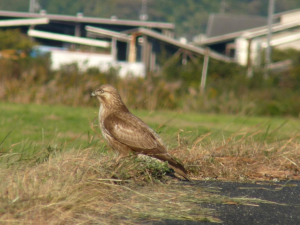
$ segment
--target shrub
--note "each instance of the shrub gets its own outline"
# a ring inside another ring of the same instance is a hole
[[[0,100],[22,103],[32,102],[39,104],[61,104],[75,106],[94,106],[98,105],[97,101],[92,101],[90,97],[91,92],[99,85],[109,83],[118,89],[124,101],[130,108],[154,110],[163,109],[178,109],[186,111],[207,112],[231,114],[260,115],[278,116],[282,115],[299,116],[300,108],[300,53],[294,50],[289,50],[279,53],[274,51],[274,58],[281,61],[287,57],[293,60],[293,66],[284,72],[270,74],[269,79],[264,78],[263,71],[257,70],[251,79],[246,76],[246,69],[236,64],[219,62],[215,60],[210,60],[205,96],[200,94],[199,88],[202,71],[202,65],[203,57],[195,58],[185,65],[181,65],[180,57],[168,61],[159,73],[149,73],[147,79],[130,77],[123,79],[119,78],[114,68],[104,73],[97,68],[91,68],[86,71],[81,71],[76,64],[63,65],[59,71],[50,71],[50,57],[46,55],[33,58],[28,57],[6,58],[0,58]],[[34,44],[28,40],[23,40],[23,44],[19,45],[24,49]],[[15,43],[15,49],[19,46]]]

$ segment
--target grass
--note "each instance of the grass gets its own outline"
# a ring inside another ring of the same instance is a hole
[[[80,144],[85,143],[94,134],[90,127],[91,122],[97,123],[98,108],[88,108],[27,104],[1,103],[0,105],[1,116],[0,121],[1,130],[0,137],[0,141],[4,139],[8,133],[10,133],[8,138],[3,142],[2,147],[8,148],[10,146],[25,140],[28,142],[36,142],[41,143],[50,140],[57,139],[57,144],[74,139],[81,140]],[[168,145],[172,147],[177,144],[178,132],[189,142],[193,142],[195,139],[204,134],[211,133],[210,137],[214,140],[218,140],[229,137],[242,130],[254,131],[261,130],[265,135],[258,137],[271,140],[280,140],[288,138],[300,132],[300,120],[293,118],[250,117],[212,114],[202,114],[174,112],[169,111],[165,112],[147,111],[133,111],[133,113],[140,117],[160,134]]]
[[[138,163],[133,160],[129,163],[124,163],[118,164],[115,157],[100,154],[87,149],[83,151],[74,151],[57,155],[47,161],[31,167],[25,164],[18,167],[18,172],[14,172],[8,178],[7,173],[12,171],[12,169],[2,170],[0,174],[1,179],[5,185],[1,185],[0,191],[1,195],[0,199],[2,203],[0,207],[0,222],[12,223],[33,222],[40,224],[57,224],[64,223],[68,224],[87,223],[92,223],[111,224],[111,220],[116,224],[124,223],[128,224],[134,221],[162,219],[185,219],[190,218],[194,220],[214,220],[210,213],[206,209],[191,213],[189,208],[196,208],[197,203],[195,199],[183,202],[181,198],[192,198],[189,192],[179,195],[182,189],[189,189],[186,187],[174,188],[167,184],[161,184],[155,193],[150,194],[153,190],[155,184],[145,186],[141,186],[143,183],[142,175],[135,173],[135,177],[130,177],[125,171],[131,170],[132,164],[136,166]],[[140,182],[134,181],[136,178]],[[123,169],[115,169],[119,167]]]
[[[175,180],[165,176],[157,176],[158,169],[153,170],[152,165],[157,161],[147,161],[133,157],[118,161],[118,157],[90,149],[83,149],[66,152],[52,152],[47,159],[37,162],[35,157],[1,169],[0,174],[1,183],[0,188],[0,224],[93,224],[131,224],[165,219],[178,220],[186,220],[220,222],[213,210],[200,206],[200,203],[260,206],[258,204],[279,204],[274,202],[243,197],[228,197],[220,195],[218,189],[211,188],[207,189],[190,183],[180,184]]]
[[[213,210],[202,207],[199,203],[222,204],[239,204],[256,206],[260,204],[277,204],[277,203],[242,197],[232,198],[220,195],[217,189],[205,189],[191,183],[179,183],[172,176],[172,172],[167,165],[150,159],[133,156],[121,159],[109,149],[93,130],[97,130],[95,119],[98,109],[92,108],[78,108],[44,105],[0,103],[1,118],[0,151],[0,224],[89,224],[93,223],[110,224],[129,224],[166,219],[220,222]],[[195,179],[204,180],[212,179],[242,181],[299,179],[300,163],[299,127],[300,119],[280,118],[229,116],[205,114],[187,114],[172,112],[133,111],[136,114],[158,131],[168,146],[171,154],[181,160],[189,171],[189,175]]]
[[[6,135],[11,131],[12,132],[2,145],[6,147],[12,144],[18,143],[25,140],[42,143],[50,139],[57,138],[58,143],[59,142],[69,141],[81,135],[80,139],[87,139],[87,135],[92,132],[89,126],[89,120],[93,120],[96,115],[96,109],[89,109],[57,106],[57,107],[44,105],[22,104],[1,103],[0,107],[1,113],[1,117],[0,121],[2,129],[0,136],[0,140],[3,140]]]

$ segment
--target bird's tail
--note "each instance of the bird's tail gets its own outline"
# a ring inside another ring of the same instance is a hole
[[[154,157],[157,158],[163,161],[167,161],[171,168],[174,169],[175,172],[186,179],[190,181],[192,181],[190,177],[187,174],[187,172],[183,165],[179,162],[174,159],[171,155],[167,154],[158,154]]]

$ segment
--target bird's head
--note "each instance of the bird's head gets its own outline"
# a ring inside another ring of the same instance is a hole
[[[91,95],[93,97],[97,97],[102,106],[109,108],[120,108],[126,107],[122,101],[120,96],[118,92],[113,86],[106,84],[104,85],[102,85],[95,90]]]

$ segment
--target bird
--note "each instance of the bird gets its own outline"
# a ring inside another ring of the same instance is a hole
[[[117,90],[112,86],[108,84],[104,84],[97,88],[90,96],[95,97],[100,101],[99,116],[99,124],[102,135],[110,147],[122,155],[127,155],[131,153],[141,154],[158,159],[164,162],[167,161],[169,166],[178,174],[187,180],[191,181],[190,177],[187,175],[187,171],[181,163],[176,160],[168,153],[167,149],[159,135],[138,117],[131,113],[123,102]]]

